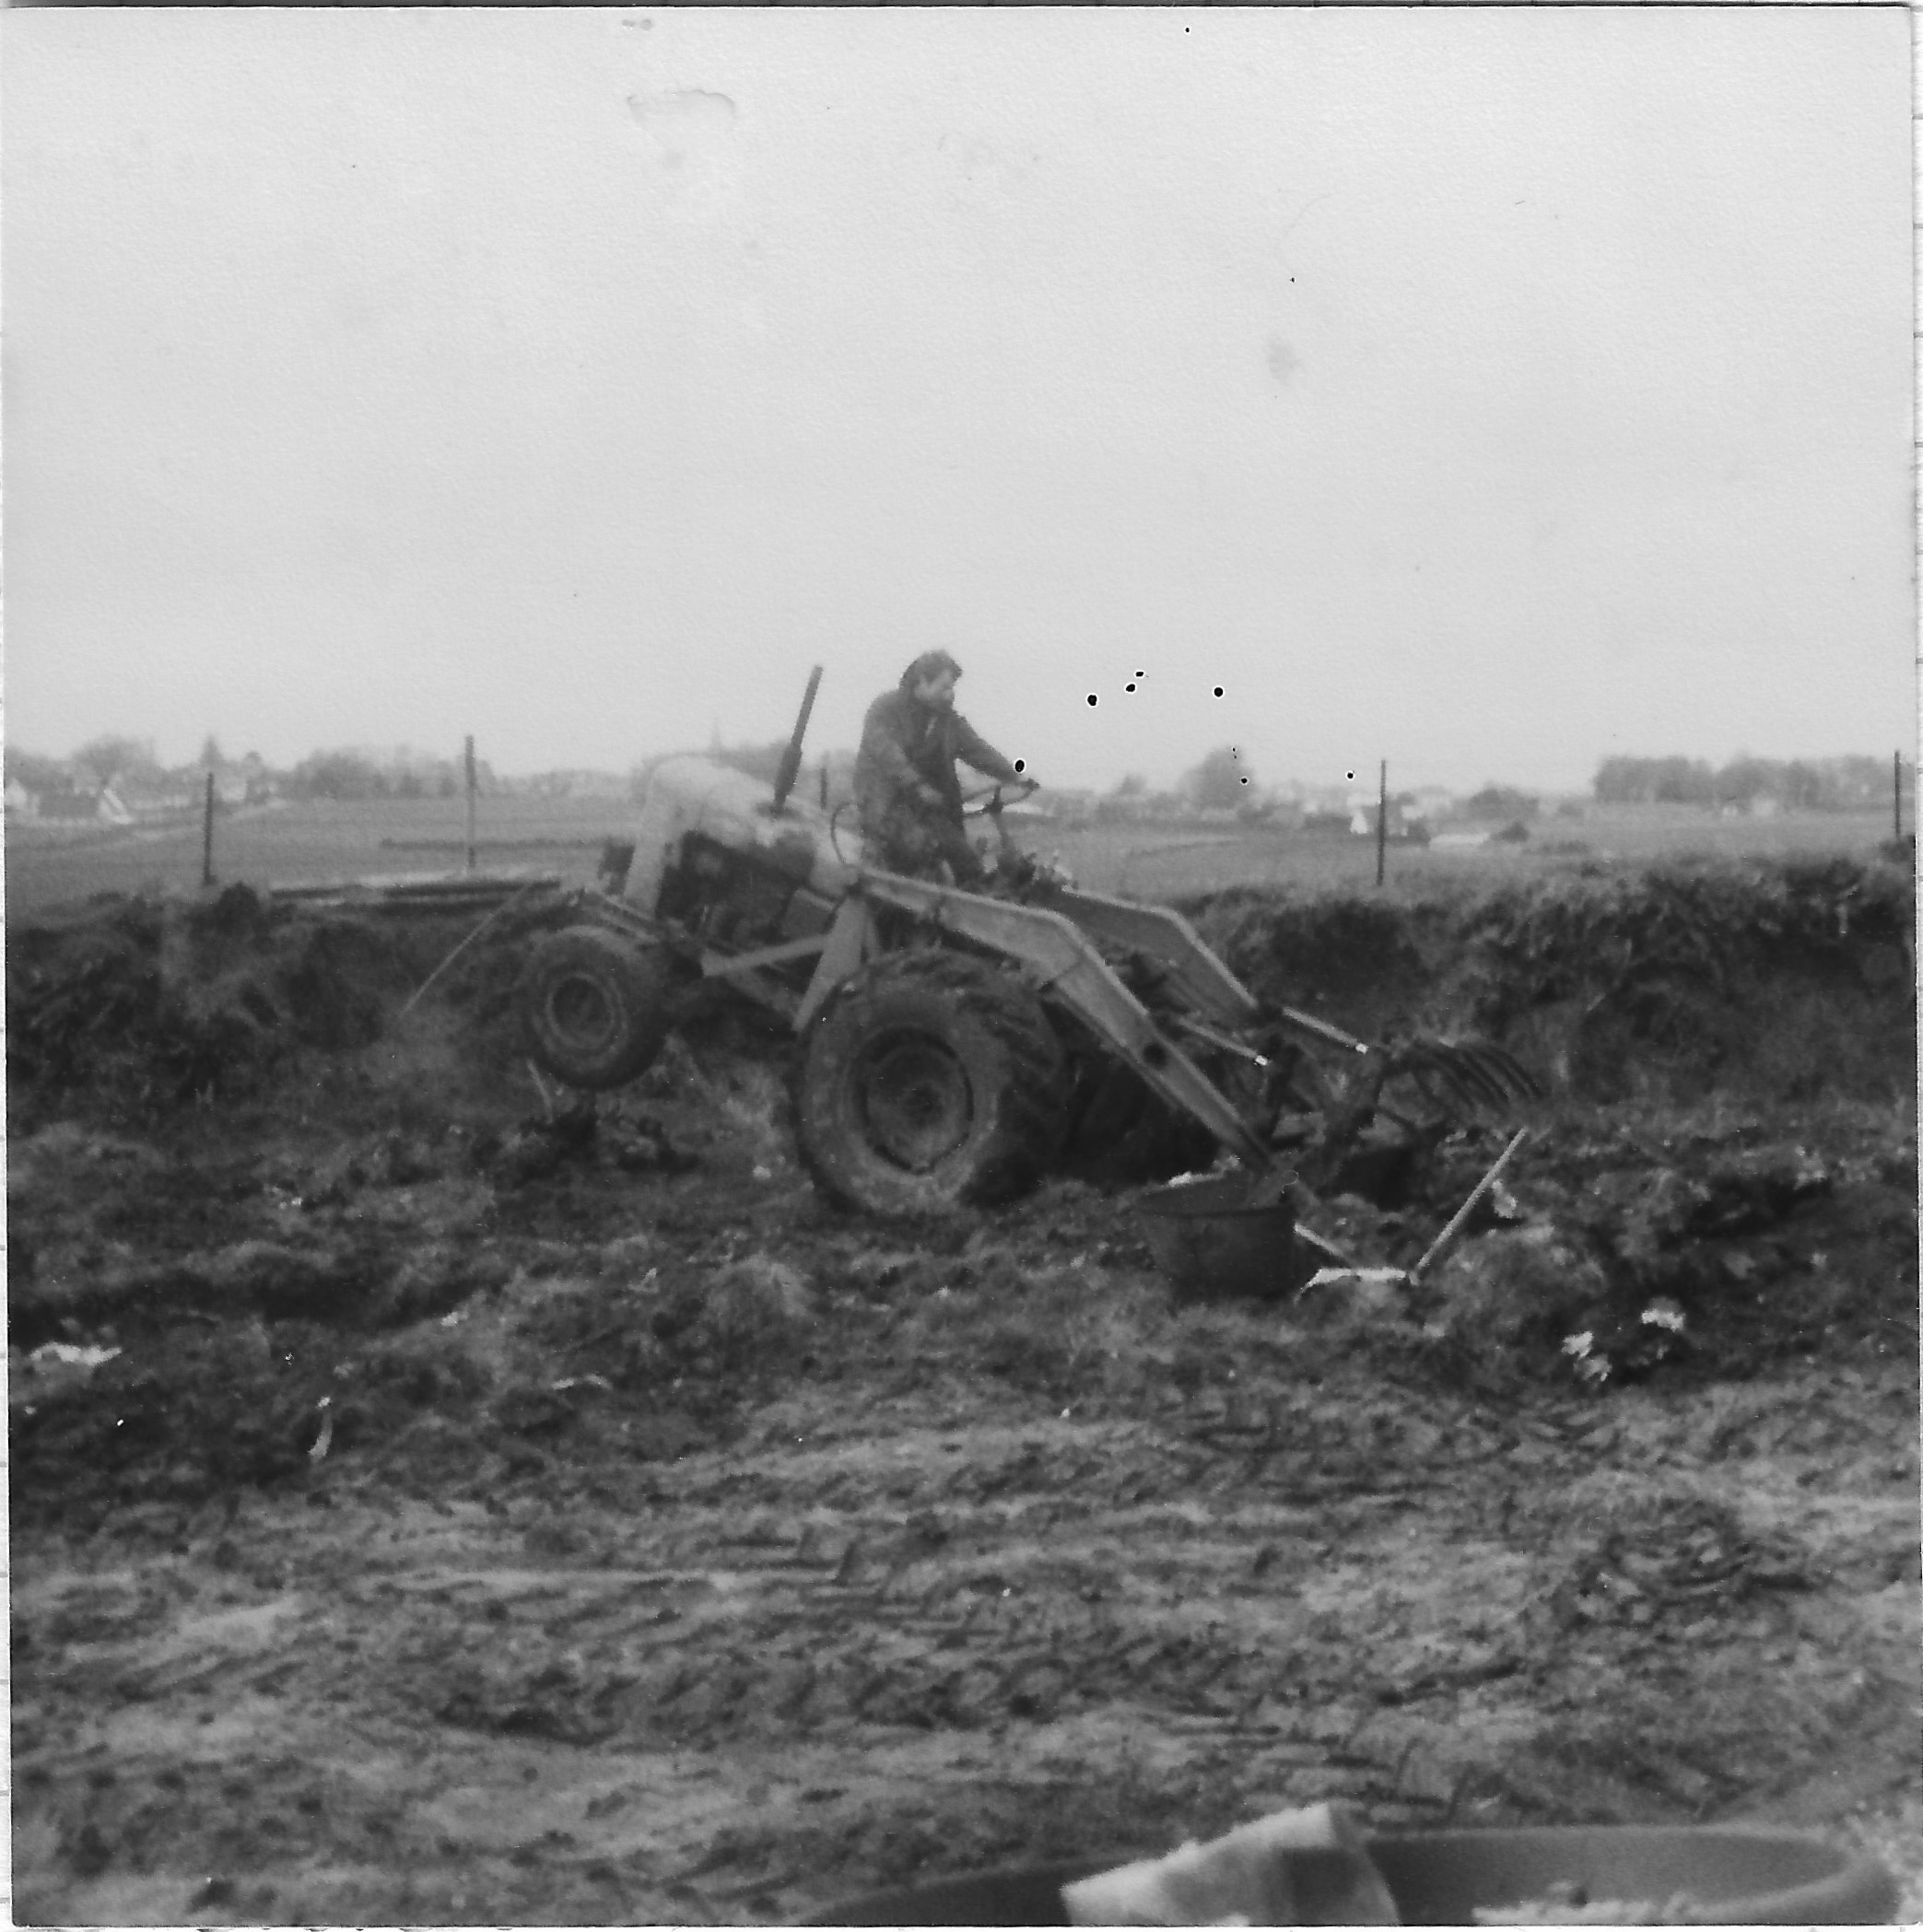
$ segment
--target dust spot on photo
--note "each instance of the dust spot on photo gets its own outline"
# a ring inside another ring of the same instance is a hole
[[[697,141],[731,131],[738,115],[734,100],[724,93],[698,88],[683,88],[649,95],[629,95],[627,104],[633,120],[670,145]]]

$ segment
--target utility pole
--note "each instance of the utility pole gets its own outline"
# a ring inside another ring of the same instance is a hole
[[[1378,813],[1377,832],[1376,884],[1378,888],[1384,884],[1386,873],[1387,812],[1388,800],[1387,786],[1387,759],[1380,762],[1378,794]]]
[[[1894,755],[1893,770],[1893,840],[1900,842],[1903,835],[1902,823],[1902,798],[1903,755],[1899,748]]]
[[[214,771],[210,767],[205,774],[205,795],[202,887],[211,887],[215,882],[213,864],[213,840],[216,797],[216,779]]]
[[[474,736],[469,733],[464,741],[465,813],[465,872],[472,874],[476,869],[475,799],[476,782]]]

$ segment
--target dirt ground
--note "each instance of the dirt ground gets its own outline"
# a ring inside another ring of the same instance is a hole
[[[1438,974],[1422,921],[1386,940],[1337,910],[1298,930],[1249,904],[1220,909],[1222,941],[1251,979],[1265,958],[1329,1016],[1374,1023],[1392,996],[1496,1022],[1554,1080],[1507,1198],[1424,1291],[1319,1289],[1279,1306],[1178,1303],[1152,1266],[1132,1194],[1064,1180],[964,1223],[883,1226],[832,1211],[807,1186],[787,1136],[781,1043],[717,1022],[591,1114],[537,1092],[503,1017],[513,945],[483,946],[405,1014],[405,997],[462,931],[273,913],[233,895],[190,916],[112,901],[9,938],[9,1290],[15,1919],[25,1923],[781,1923],[876,1882],[1027,1857],[1143,1854],[1284,1805],[1344,1796],[1379,1825],[1774,1819],[1877,1849],[1922,1917],[1914,1004],[1873,920],[1835,955],[1597,998],[1491,927],[1477,975]],[[1413,1259],[1504,1141],[1491,1122],[1449,1140],[1407,1201],[1305,1200],[1304,1219],[1376,1262]],[[1691,985],[1725,1013],[1738,993],[1770,1036],[1704,1058]],[[1331,962],[1323,989],[1296,954],[1312,941]],[[1343,933],[1381,970],[1342,966]]]

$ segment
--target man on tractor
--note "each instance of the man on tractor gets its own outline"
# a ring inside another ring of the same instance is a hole
[[[953,657],[941,650],[920,655],[904,673],[897,688],[878,696],[866,713],[853,785],[864,843],[878,866],[905,875],[940,879],[944,866],[955,884],[971,891],[982,888],[986,869],[965,834],[956,759],[1001,782],[1034,784],[976,732],[955,708],[955,687],[962,671]]]

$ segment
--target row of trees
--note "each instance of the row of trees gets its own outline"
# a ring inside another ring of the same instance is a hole
[[[82,787],[96,790],[107,785],[124,782],[151,786],[165,781],[169,774],[157,757],[153,741],[107,735],[89,742],[64,760],[7,746],[5,768],[8,780],[17,780],[36,791],[58,791]]]
[[[111,734],[92,740],[64,760],[8,747],[6,776],[41,791],[114,785],[147,790],[192,788],[202,773],[243,767],[287,798],[343,801],[454,796],[465,782],[460,761],[402,748],[382,752],[340,749],[314,753],[287,771],[271,770],[255,754],[229,761],[211,736],[192,766],[169,768],[160,764],[152,741]],[[1704,806],[1749,805],[1766,798],[1784,810],[1859,810],[1881,806],[1889,799],[1890,767],[1862,755],[1788,762],[1740,755],[1719,767],[1685,756],[1610,757],[1600,765],[1591,786],[1598,802],[1669,802]],[[1234,746],[1214,748],[1178,780],[1168,802],[1203,810],[1251,810],[1261,802],[1250,760]],[[1472,815],[1527,819],[1539,809],[1533,797],[1494,784],[1464,803]],[[714,749],[714,755],[762,779],[772,779],[786,745],[780,740],[765,745]],[[1129,774],[1108,794],[1117,802],[1148,800],[1152,790],[1140,775]],[[843,793],[851,775],[851,755],[829,754],[832,788]],[[481,789],[497,789],[496,774],[484,762],[476,767]]]
[[[464,776],[460,759],[432,756],[404,746],[391,751],[332,750],[314,753],[287,770],[275,770],[252,751],[240,759],[229,759],[214,737],[207,737],[196,760],[185,766],[168,767],[158,757],[154,741],[109,734],[90,741],[64,760],[8,746],[6,756],[6,776],[34,791],[98,790],[109,786],[142,792],[195,790],[205,773],[240,770],[290,799],[360,800],[454,796],[463,788]],[[495,788],[493,770],[482,760],[476,767],[477,783],[484,789]]]
[[[352,801],[455,796],[464,789],[464,772],[461,760],[426,755],[405,749],[380,755],[343,749],[311,755],[279,779],[278,789],[288,798]],[[476,787],[485,792],[498,789],[495,774],[485,760],[476,760]]]
[[[1598,802],[1673,802],[1710,806],[1752,804],[1765,798],[1786,810],[1856,810],[1878,807],[1888,800],[1892,768],[1874,757],[1851,755],[1814,760],[1774,760],[1741,754],[1718,768],[1702,760],[1679,756],[1608,758],[1598,768],[1592,789]]]

